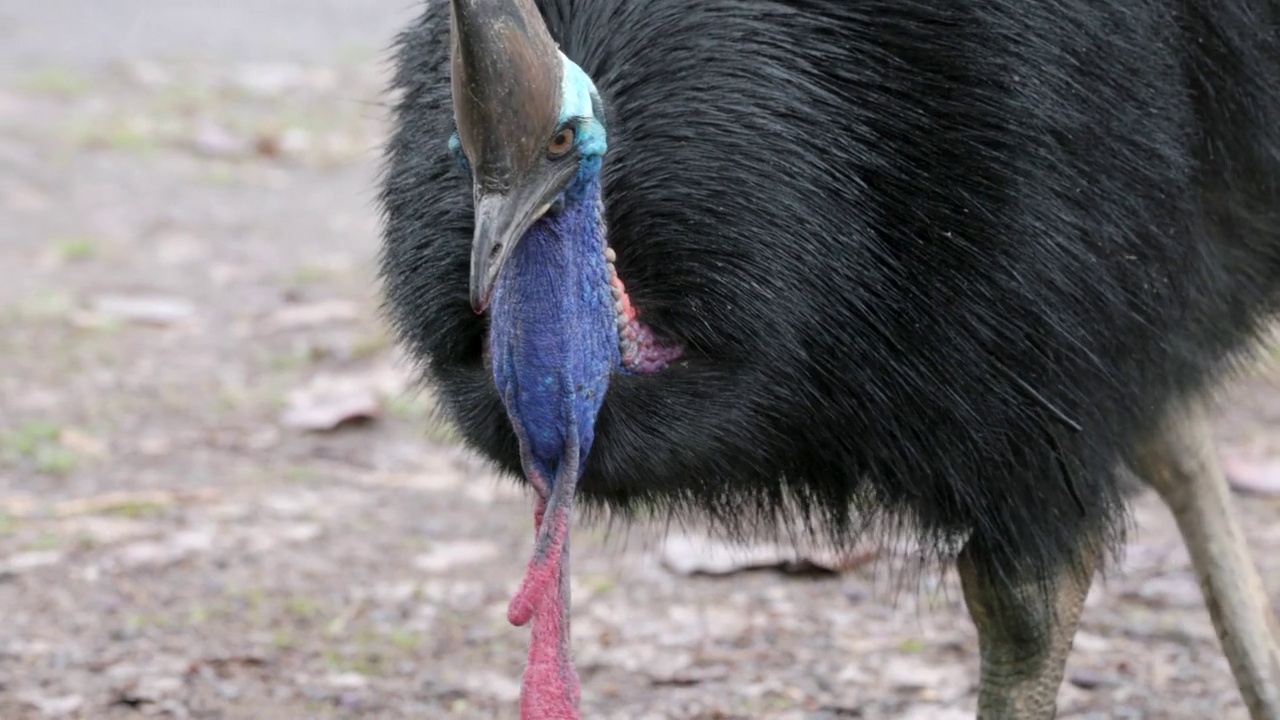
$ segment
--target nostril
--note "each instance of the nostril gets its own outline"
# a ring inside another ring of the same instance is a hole
[[[501,243],[496,243],[490,251],[488,259],[491,263],[496,259],[500,252],[503,246]]]

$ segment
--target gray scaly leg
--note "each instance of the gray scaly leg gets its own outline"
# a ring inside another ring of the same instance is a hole
[[[1243,534],[1230,509],[1229,488],[1212,443],[1205,408],[1197,405],[1169,421],[1162,435],[1141,449],[1134,471],[1155,488],[1174,515],[1187,546],[1215,629],[1253,720],[1280,720],[1280,633],[1258,573],[1248,553]]]
[[[981,660],[981,672],[978,705],[978,720],[1051,720],[1056,715],[1056,700],[1080,614],[1102,550],[1089,544],[1077,566],[1064,568],[1051,588],[1001,579],[981,544],[971,539],[959,556],[957,565],[967,606],[978,631]]]

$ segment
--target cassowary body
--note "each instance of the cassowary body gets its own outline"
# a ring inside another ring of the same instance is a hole
[[[748,529],[787,510],[820,523],[839,544],[885,521],[911,530],[941,555],[958,546],[964,590],[983,643],[982,718],[1049,718],[1082,599],[1105,550],[1123,539],[1122,469],[1131,468],[1160,491],[1181,522],[1253,718],[1280,718],[1280,660],[1255,573],[1241,549],[1197,403],[1230,368],[1280,301],[1280,6],[1276,0],[987,0],[905,3],[882,0],[540,0],[435,0],[401,40],[396,86],[401,89],[382,197],[386,218],[383,264],[391,318],[470,444],[539,490],[538,541],[525,585],[510,609],[514,622],[533,618],[535,639],[525,686],[526,718],[576,717],[577,686],[567,659],[566,518],[575,498],[628,513],[698,512],[731,529]]]

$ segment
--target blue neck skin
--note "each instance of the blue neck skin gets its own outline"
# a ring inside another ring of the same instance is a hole
[[[621,364],[616,310],[605,255],[604,225],[600,213],[600,158],[588,158],[565,192],[559,207],[534,224],[517,246],[497,279],[491,310],[490,346],[495,382],[529,459],[549,485],[557,477],[561,462],[574,461],[579,473],[591,448],[596,420],[612,374]],[[564,458],[566,451],[576,446],[578,458]]]

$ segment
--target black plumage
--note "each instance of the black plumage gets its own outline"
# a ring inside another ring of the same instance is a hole
[[[927,548],[946,549],[973,533],[1004,573],[1044,577],[1071,558],[1087,530],[1120,540],[1124,502],[1115,470],[1177,402],[1222,378],[1280,299],[1280,4],[1273,0],[699,0],[539,0],[538,5],[562,51],[592,76],[604,100],[611,147],[604,163],[606,216],[619,273],[649,326],[686,346],[684,360],[658,375],[618,377],[609,389],[579,496],[622,512],[694,513],[742,530],[792,507],[827,525],[839,541],[886,522],[912,528]],[[381,266],[390,319],[468,443],[512,473],[519,472],[516,444],[482,355],[486,321],[467,302],[472,220],[471,186],[450,154],[449,7],[438,0],[399,39],[394,86],[399,90],[381,197],[386,222]]]

